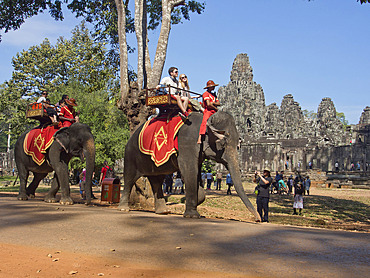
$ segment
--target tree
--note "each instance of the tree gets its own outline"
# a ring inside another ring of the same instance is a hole
[[[314,120],[315,119],[317,118],[317,113],[313,112],[315,111],[310,111],[306,109],[301,111],[306,118]]]
[[[336,112],[336,118],[339,119],[342,124],[344,129],[349,125],[348,120],[346,120],[345,115],[343,112]]]
[[[147,118],[151,111],[145,107],[141,90],[149,86],[153,86],[159,83],[165,61],[168,41],[171,25],[181,23],[182,19],[190,20],[190,12],[202,13],[206,4],[195,1],[175,0],[135,0],[135,23],[131,16],[131,12],[128,8],[129,0],[106,0],[102,1],[86,0],[64,0],[68,8],[78,16],[84,17],[89,22],[93,23],[95,27],[94,37],[101,41],[103,40],[110,43],[115,50],[119,45],[120,81],[120,92],[121,96],[118,106],[129,117],[130,129],[133,130],[136,126]],[[62,1],[36,1],[34,5],[22,0],[12,1],[8,0],[0,3],[0,29],[5,29],[5,33],[11,29],[17,29],[23,23],[25,18],[35,15],[49,8],[52,16],[58,20],[63,18],[61,7]],[[133,84],[130,88],[130,79],[135,76],[128,69],[128,51],[133,50],[126,43],[126,32],[133,32],[137,33],[138,45],[138,66],[137,85]],[[155,30],[161,23],[161,29],[156,52],[153,62],[152,68],[149,53],[147,46],[147,30]],[[114,50],[110,51],[111,60],[115,62],[114,55]],[[4,11],[8,12],[12,17],[7,16]],[[13,17],[20,20],[12,22]]]
[[[5,125],[12,124],[12,133],[16,139],[20,133],[36,125],[35,121],[24,119],[27,103],[37,100],[43,90],[48,90],[52,103],[56,103],[60,98],[62,94],[67,94],[77,100],[78,105],[77,110],[81,111],[80,120],[89,125],[95,138],[96,148],[96,163],[101,165],[104,160],[114,161],[123,157],[125,144],[129,136],[127,121],[123,112],[118,110],[115,104],[119,93],[118,81],[115,75],[115,69],[111,66],[103,43],[94,42],[83,22],[72,31],[73,35],[69,41],[61,37],[54,46],[46,39],[39,45],[30,47],[29,49],[17,54],[13,59],[14,70],[11,79],[0,87],[0,118]]]

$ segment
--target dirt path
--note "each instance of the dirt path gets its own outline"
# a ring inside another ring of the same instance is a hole
[[[344,277],[366,277],[370,270],[369,250],[370,234],[292,227],[270,224],[261,224],[209,219],[191,220],[175,215],[162,216],[149,212],[134,212],[124,214],[116,210],[98,206],[87,207],[81,204],[66,206],[45,203],[39,198],[25,202],[17,201],[13,194],[0,194],[0,277],[92,277],[102,275],[112,277]],[[74,275],[71,271],[78,271]]]

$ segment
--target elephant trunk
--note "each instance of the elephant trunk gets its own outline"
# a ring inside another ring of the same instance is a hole
[[[85,186],[86,200],[86,204],[90,204],[91,203],[92,191],[92,181],[95,165],[95,147],[93,138],[87,140],[83,148],[83,152],[86,160],[86,175]]]
[[[261,221],[261,218],[256,209],[252,204],[246,194],[242,185],[241,177],[238,159],[238,155],[236,150],[232,150],[228,149],[228,154],[226,159],[228,163],[228,167],[227,167],[229,171],[234,184],[235,189],[243,202],[248,209],[255,217],[256,221]]]

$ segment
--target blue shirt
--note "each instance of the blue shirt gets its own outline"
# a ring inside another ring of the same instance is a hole
[[[226,183],[229,184],[233,184],[230,173],[226,176]]]

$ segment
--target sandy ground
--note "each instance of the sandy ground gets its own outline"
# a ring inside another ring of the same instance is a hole
[[[0,193],[0,277],[94,277],[98,276],[119,277],[362,277],[367,277],[370,272],[370,235],[366,233],[335,231],[317,229],[210,219],[189,220],[177,215],[160,216],[150,212],[135,211],[125,214],[109,207],[78,204],[71,206],[44,203],[41,197],[27,201],[17,201],[14,193]]]

